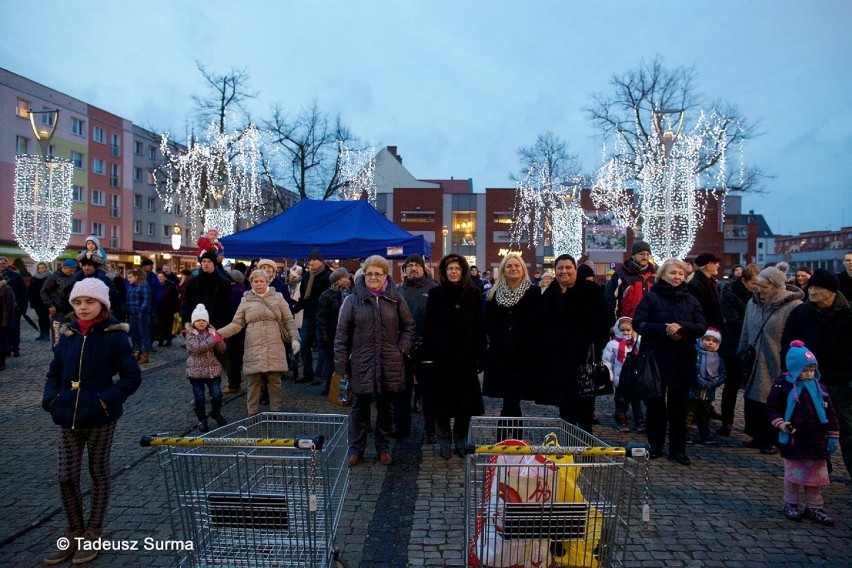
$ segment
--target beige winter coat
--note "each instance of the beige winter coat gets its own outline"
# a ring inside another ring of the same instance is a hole
[[[298,335],[292,314],[286,302],[281,294],[270,289],[262,299],[252,291],[245,292],[232,322],[219,330],[219,334],[224,338],[232,337],[244,328],[246,329],[245,348],[243,359],[243,369],[246,374],[277,372],[284,372],[288,370],[287,360],[278,322],[282,319],[291,338],[298,339]],[[271,306],[272,311],[265,305]]]

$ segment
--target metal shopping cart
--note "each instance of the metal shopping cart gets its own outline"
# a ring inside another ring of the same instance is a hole
[[[157,446],[170,500],[170,513],[176,539],[191,542],[193,550],[181,559],[181,566],[204,567],[222,566],[261,567],[273,566],[312,567],[342,566],[333,545],[348,484],[348,469],[346,465],[348,416],[342,415],[279,413],[262,413],[227,425],[197,438],[142,437],[141,446]]]
[[[561,419],[535,418],[473,417],[467,445],[465,498],[467,565],[471,567],[560,566],[622,566],[629,527],[640,483],[644,482],[642,517],[647,521],[647,446],[613,447]]]

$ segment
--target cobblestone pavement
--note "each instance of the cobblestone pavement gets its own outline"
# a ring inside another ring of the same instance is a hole
[[[827,509],[838,521],[834,528],[788,521],[782,517],[782,459],[739,447],[745,437],[738,429],[732,438],[719,438],[717,445],[690,448],[693,465],[686,468],[661,459],[651,462],[651,521],[645,526],[638,522],[632,528],[625,560],[626,566],[849,566],[852,552],[852,491],[839,457],[835,457],[832,484],[823,491]],[[464,566],[464,468],[461,458],[440,459],[434,446],[421,446],[420,415],[414,417],[412,437],[393,444],[394,464],[388,467],[378,464],[369,449],[364,464],[351,471],[349,488],[335,542],[348,566]],[[39,566],[65,528],[56,481],[57,429],[39,406],[50,351],[45,342],[34,342],[35,332],[25,324],[20,358],[10,358],[0,377],[0,440],[0,566]],[[154,450],[138,447],[139,435],[155,432],[191,434],[195,421],[189,402],[191,390],[183,375],[184,352],[177,340],[174,347],[161,347],[144,369],[142,388],[130,399],[117,429],[112,458],[113,490],[106,521],[106,536],[112,540],[153,538],[159,541],[173,539],[164,481]],[[175,553],[163,551],[104,552],[91,566],[153,567],[178,565]],[[317,387],[285,381],[285,411],[336,413],[339,409],[316,395]],[[638,433],[622,434],[613,429],[610,399],[598,402],[599,425],[594,434],[615,445],[643,438]],[[226,395],[225,416],[232,421],[246,416],[245,396]],[[524,405],[525,415],[556,416],[553,408]],[[499,414],[499,400],[486,399],[487,414]],[[89,480],[84,472],[84,491]]]

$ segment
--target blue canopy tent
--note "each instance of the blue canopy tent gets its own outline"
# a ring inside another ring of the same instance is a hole
[[[267,257],[272,258],[306,258],[312,250],[319,249],[326,258],[364,258],[371,255],[380,255],[387,258],[403,258],[414,253],[431,257],[429,245],[423,236],[411,234],[395,225],[365,200],[337,201],[324,201],[304,199],[288,210],[259,224],[221,239],[226,257],[241,258]]]

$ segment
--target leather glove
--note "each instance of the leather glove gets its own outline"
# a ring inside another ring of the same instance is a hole
[[[796,430],[790,422],[783,422],[779,424],[778,425],[778,429],[788,434],[793,434]]]
[[[839,442],[838,438],[830,437],[827,441],[827,446],[826,448],[830,456],[838,450]]]
[[[291,346],[293,354],[295,355],[299,353],[301,345],[299,340],[294,340],[291,342]]]

